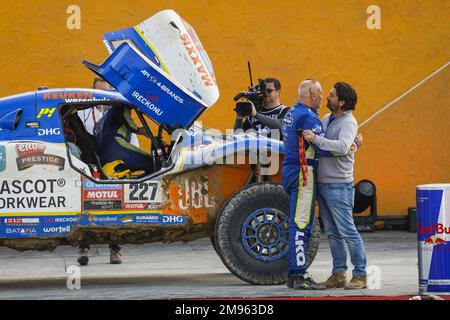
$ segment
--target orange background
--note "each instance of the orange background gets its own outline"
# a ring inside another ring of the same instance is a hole
[[[259,0],[135,1],[41,1],[1,1],[0,8],[0,58],[2,69],[0,76],[0,95],[4,96],[35,89],[42,84],[51,87],[90,87],[93,76],[80,62],[81,57],[98,64],[106,58],[107,52],[102,43],[103,33],[136,25],[160,10],[172,8],[195,28],[213,64],[221,95],[220,100],[201,117],[204,125],[222,130],[234,124],[233,96],[248,86],[247,61],[251,61],[255,79],[271,76],[279,78],[282,83],[282,103],[292,105],[296,98],[296,88],[303,78],[312,76],[322,83],[325,98],[334,81],[345,81],[353,85],[359,96],[355,115],[360,123],[449,61],[450,51],[450,2],[444,0],[424,1],[306,1],[293,0],[265,1]],[[449,109],[450,67],[449,66],[360,129],[366,142],[356,157],[355,181],[365,178],[374,181],[377,187],[379,214],[405,214],[408,206],[415,206],[415,186],[424,183],[450,182],[450,113]],[[369,30],[366,26],[367,6],[375,4],[381,7],[381,30]],[[67,7],[73,3],[81,7],[81,30],[67,30]],[[327,112],[324,98],[321,116]]]

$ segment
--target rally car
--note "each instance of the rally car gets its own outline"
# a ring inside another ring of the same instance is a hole
[[[0,245],[20,250],[52,250],[60,245],[121,243],[133,244],[163,241],[190,241],[209,236],[215,250],[229,270],[244,281],[256,284],[279,284],[286,281],[289,219],[289,201],[280,184],[279,172],[284,150],[282,142],[252,133],[226,136],[203,128],[196,121],[203,112],[217,101],[219,93],[211,63],[193,28],[171,9],[159,13],[134,28],[107,33],[104,42],[111,55],[100,65],[84,61],[86,66],[113,86],[117,90],[107,91],[84,89],[40,89],[35,91],[0,99]],[[80,123],[77,111],[91,108],[102,104],[116,108],[132,108],[150,138],[149,148],[155,163],[154,173],[122,179],[113,179],[103,171],[95,146],[95,139]],[[319,232],[317,223],[310,246],[308,263],[312,262],[318,246]],[[70,143],[74,143],[81,151],[81,158],[73,153]],[[74,133],[77,139],[68,141],[68,132]]]

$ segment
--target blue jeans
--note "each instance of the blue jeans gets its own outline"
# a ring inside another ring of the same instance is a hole
[[[361,276],[366,275],[366,258],[364,244],[360,235],[356,228],[353,218],[354,192],[353,183],[325,184],[319,183],[317,196],[319,204],[319,212],[325,227],[325,231],[328,237],[333,260],[333,273],[338,272],[345,272],[347,269],[347,259],[345,247],[345,243],[348,245],[352,264],[354,265],[353,276]]]

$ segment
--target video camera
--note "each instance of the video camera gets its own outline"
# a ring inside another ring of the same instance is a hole
[[[250,86],[248,91],[241,92],[234,97],[234,101],[237,101],[243,98],[248,101],[240,101],[236,103],[235,111],[242,116],[247,116],[251,115],[252,106],[250,102],[254,103],[253,104],[258,112],[262,107],[264,102],[263,100],[266,93],[266,85],[265,80],[259,78],[258,84],[254,85],[253,86],[250,62],[248,62],[248,65],[250,77]]]

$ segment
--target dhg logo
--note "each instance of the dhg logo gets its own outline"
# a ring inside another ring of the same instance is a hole
[[[59,128],[49,128],[47,129],[38,129],[38,136],[58,135],[61,135],[61,129]]]

